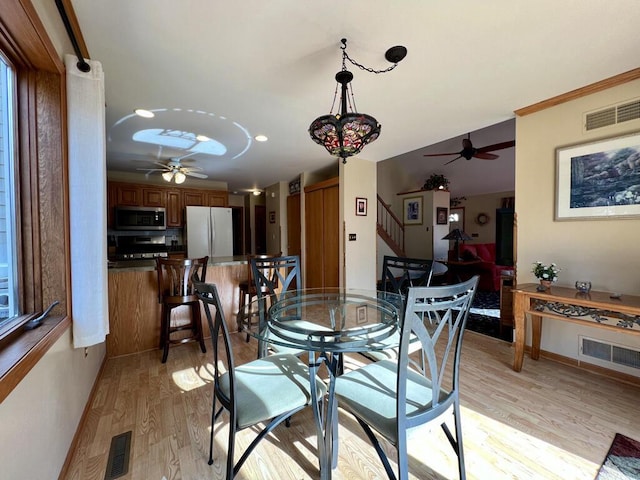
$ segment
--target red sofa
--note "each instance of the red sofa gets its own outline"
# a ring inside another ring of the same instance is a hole
[[[503,270],[512,270],[513,266],[508,266],[496,265],[496,243],[487,243],[483,244],[463,244],[459,246],[460,258],[464,261],[471,261],[478,260],[482,261],[471,268],[476,274],[480,275],[478,289],[488,291],[498,291],[500,288],[500,277]]]

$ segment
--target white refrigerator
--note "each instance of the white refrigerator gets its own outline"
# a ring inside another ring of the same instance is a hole
[[[233,256],[233,233],[231,208],[219,207],[186,206],[186,228],[187,256],[190,258],[197,258],[207,256],[212,257]]]

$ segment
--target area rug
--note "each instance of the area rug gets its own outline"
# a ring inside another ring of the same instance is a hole
[[[608,453],[599,471],[595,480],[640,480],[640,442],[636,441],[617,432]]]
[[[481,291],[477,291],[471,308],[467,322],[467,328],[473,331],[511,342],[513,341],[511,329],[501,329],[500,322],[499,292]]]

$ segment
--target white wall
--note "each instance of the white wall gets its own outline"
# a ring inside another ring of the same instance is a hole
[[[0,461],[1,469],[0,478],[51,480],[57,479],[66,457],[70,445],[79,423],[81,416],[105,354],[105,343],[89,348],[85,358],[83,349],[73,349],[69,328],[0,405]]]
[[[340,164],[340,223],[341,235],[346,237],[341,244],[341,252],[340,277],[345,280],[341,284],[347,288],[353,288],[375,290],[377,277],[376,246],[377,239],[376,222],[377,203],[376,198],[376,163],[350,156],[346,164]],[[367,199],[367,216],[359,216],[355,214],[356,197]],[[356,234],[356,241],[348,241],[349,234]]]
[[[532,262],[539,260],[546,263],[556,262],[561,269],[558,284],[572,287],[577,279],[587,279],[592,282],[594,290],[640,295],[640,244],[637,240],[640,235],[640,219],[619,219],[564,221],[554,221],[556,148],[563,147],[626,134],[640,130],[640,120],[634,120],[589,132],[583,132],[583,113],[639,97],[640,79],[618,86],[516,119],[516,176],[517,260],[518,283],[535,282],[535,278],[530,271]],[[542,349],[577,359],[578,347],[578,334],[582,333],[597,339],[605,339],[636,349],[640,348],[640,337],[614,333],[607,333],[600,330],[546,319],[543,323]]]

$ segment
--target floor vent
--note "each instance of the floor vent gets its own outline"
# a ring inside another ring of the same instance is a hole
[[[109,480],[118,478],[128,473],[129,462],[132,431],[128,431],[128,432],[112,437],[111,443],[104,480]]]
[[[581,340],[580,351],[582,355],[603,361],[609,363],[640,370],[640,351],[631,348],[596,340],[581,336],[580,339]]]
[[[640,119],[640,99],[628,102],[585,114],[585,130],[588,131],[625,122],[627,121]]]

